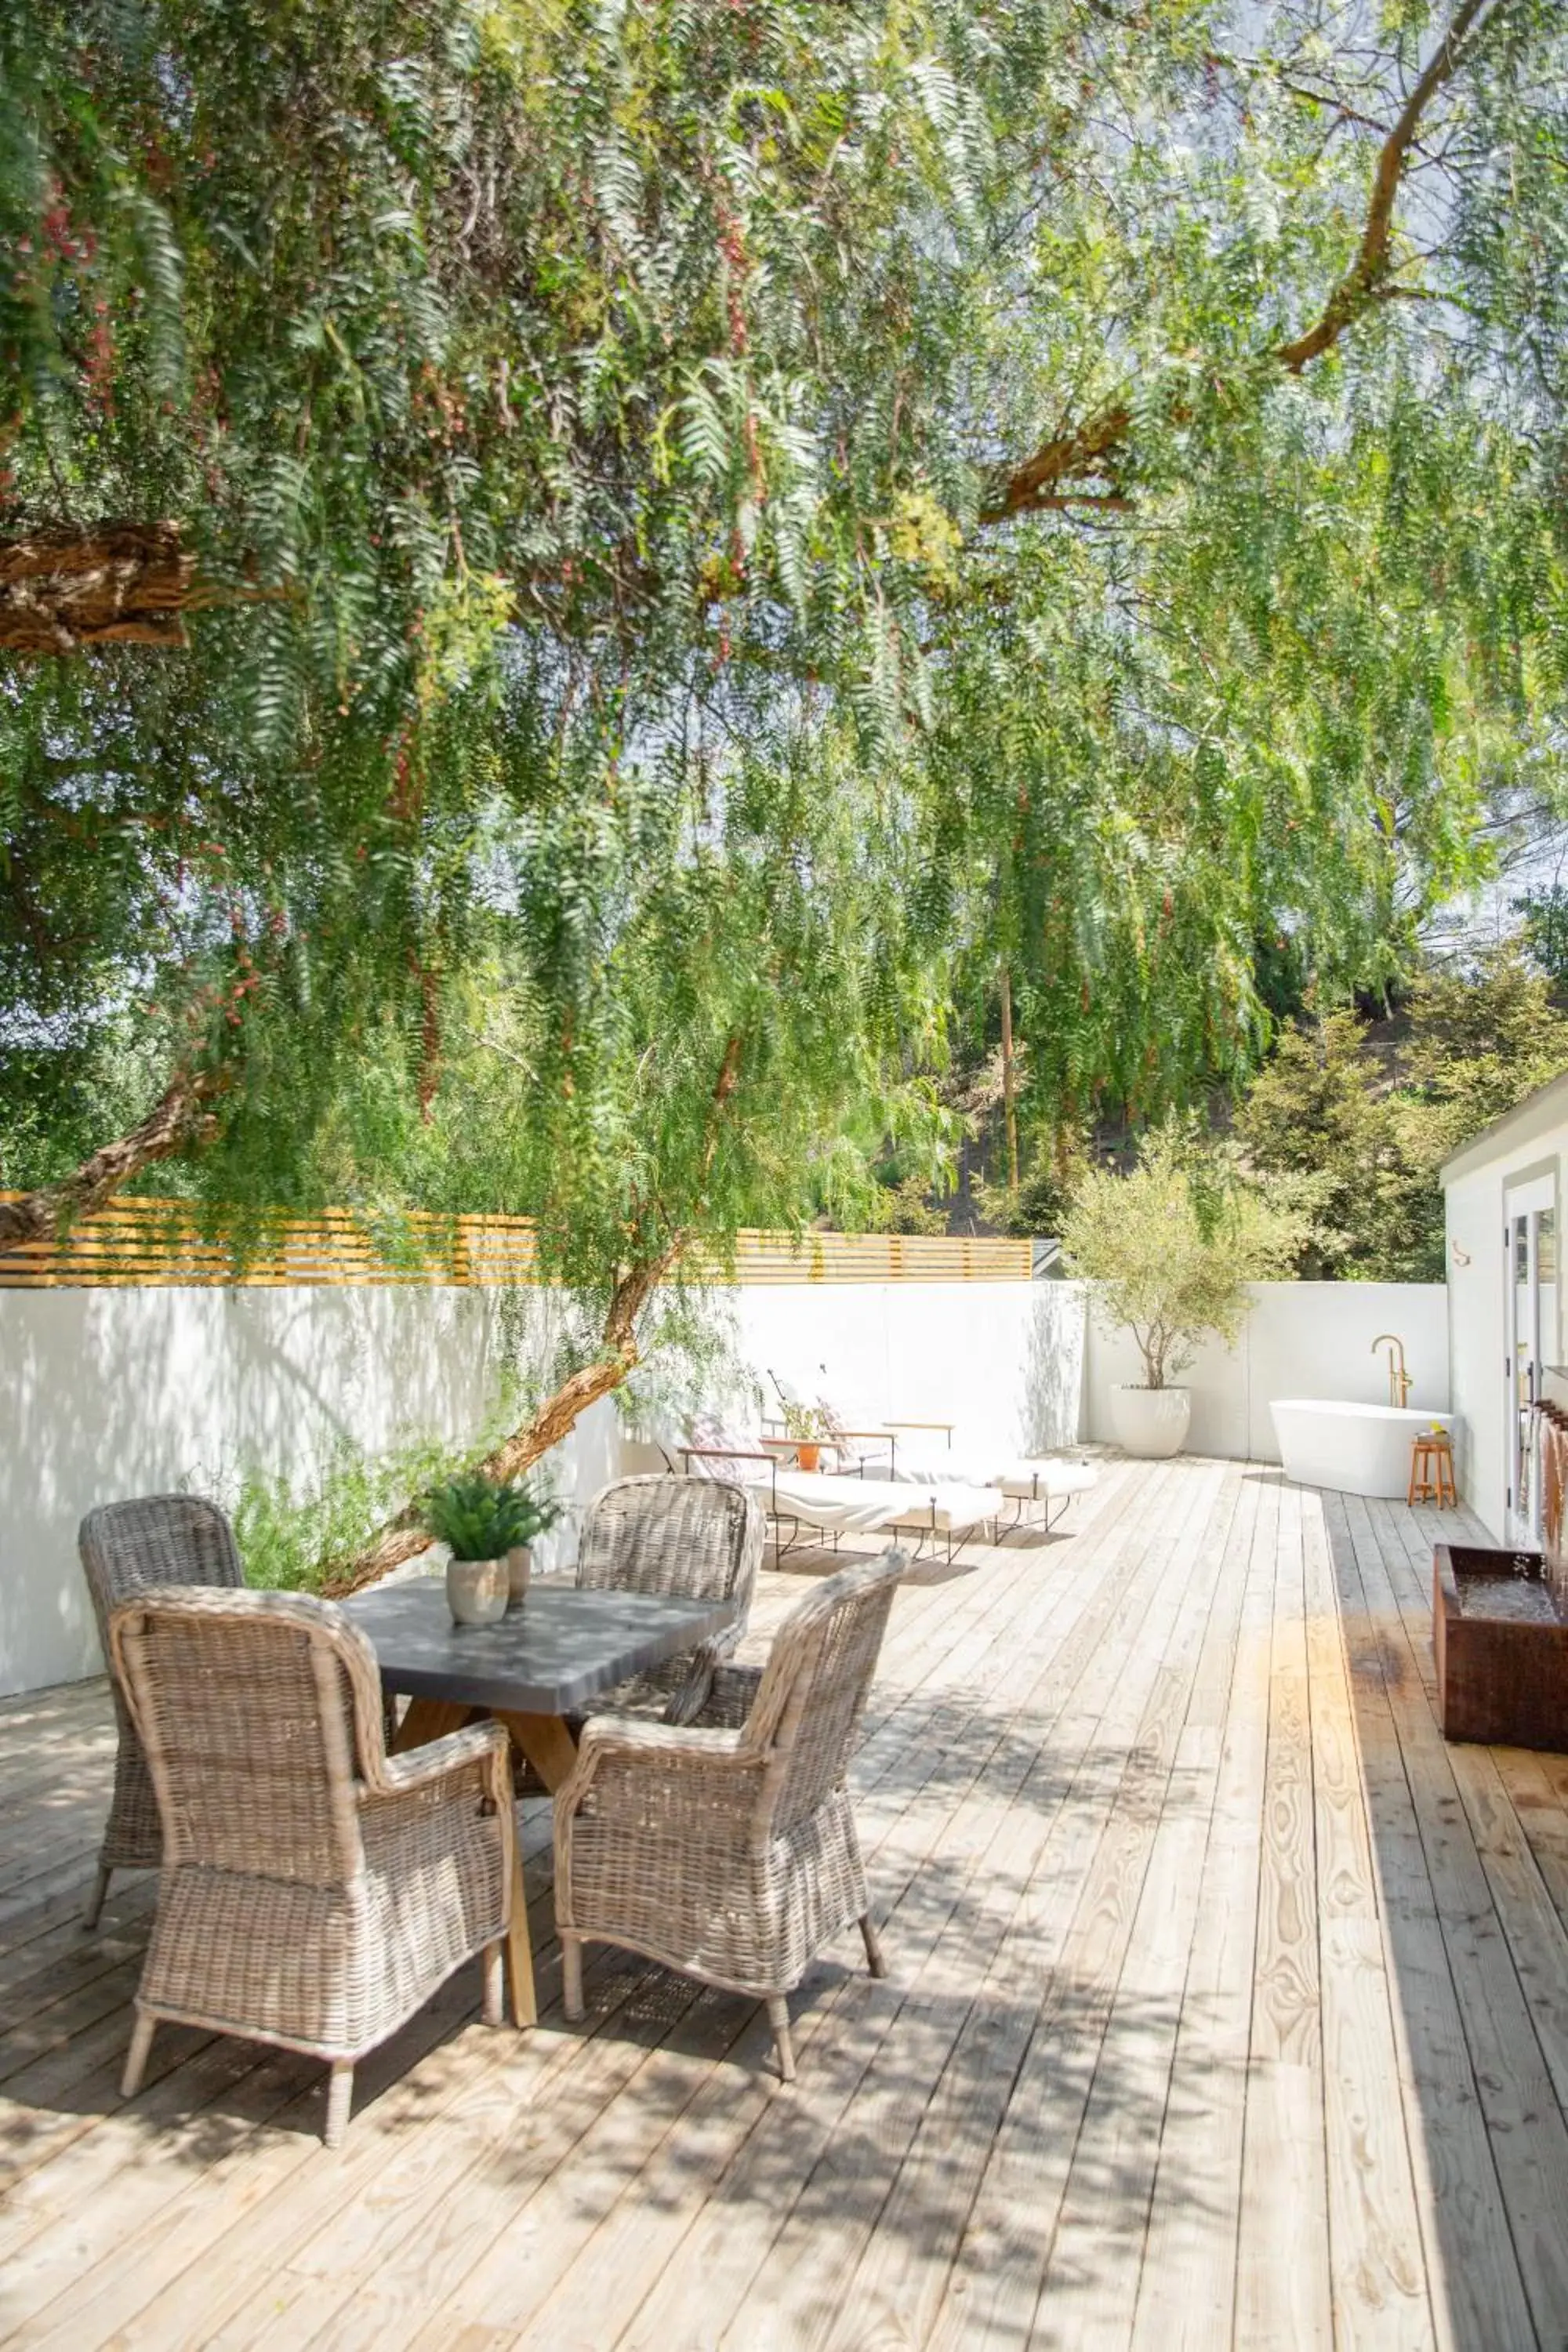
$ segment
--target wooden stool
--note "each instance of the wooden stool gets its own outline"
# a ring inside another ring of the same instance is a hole
[[[1434,1500],[1438,1507],[1458,1507],[1451,1436],[1447,1431],[1436,1430],[1417,1434],[1413,1443],[1412,1462],[1406,1500],[1410,1506]]]

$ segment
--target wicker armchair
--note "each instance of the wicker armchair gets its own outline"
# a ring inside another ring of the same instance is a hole
[[[832,1576],[795,1610],[776,1635],[765,1668],[717,1668],[704,1712],[688,1727],[596,1717],[585,1727],[577,1764],[555,1801],[555,1898],[567,2017],[582,2016],[582,1943],[595,1939],[624,1946],[710,1984],[765,2000],[784,2079],[795,2075],[787,2001],[816,1949],[852,1920],[859,1922],[872,1973],[883,1972],[845,1777],[905,1556],[897,1550]]]
[[[113,1794],[100,1850],[96,1885],[83,1925],[96,1927],[115,1869],[156,1868],[162,1859],[162,1835],[155,1792],[111,1660],[109,1627],[113,1609],[151,1589],[172,1585],[237,1588],[244,1583],[241,1564],[227,1517],[215,1503],[188,1494],[167,1494],[95,1507],[79,1524],[79,1550],[91,1597],[106,1663],[110,1664],[119,1739]]]
[[[334,1604],[296,1595],[173,1590],[149,1592],[117,1610],[110,1624],[112,1651],[157,1793],[165,1839],[159,1905],[136,2001],[137,2018],[121,2087],[127,2098],[137,2091],[157,2021],[166,2019],[309,2053],[331,2063],[325,2142],[336,2147],[348,2120],[355,2061],[395,2032],[460,1964],[483,1952],[485,2021],[500,2023],[504,1950],[518,1861],[506,1733],[497,1725],[471,1726],[395,1759],[385,1754],[379,1672],[371,1644]]]
[[[690,1719],[707,1696],[713,1670],[731,1655],[742,1637],[765,1542],[765,1518],[758,1502],[744,1487],[728,1481],[654,1475],[623,1478],[604,1488],[588,1507],[583,1526],[574,1578],[579,1588],[640,1591],[683,1598],[735,1600],[737,1616],[722,1634],[600,1695],[587,1713],[631,1713],[679,1723]]]

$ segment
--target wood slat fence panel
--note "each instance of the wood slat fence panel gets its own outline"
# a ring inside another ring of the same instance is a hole
[[[345,1210],[325,1210],[310,1218],[269,1216],[214,1230],[179,1199],[120,1197],[58,1234],[0,1253],[0,1288],[454,1285],[530,1285],[541,1280],[533,1224],[526,1218],[481,1215],[449,1217],[416,1212],[383,1221]],[[809,1231],[796,1238],[785,1233],[746,1230],[737,1236],[732,1274],[717,1259],[693,1251],[687,1271],[718,1284],[1020,1281],[1031,1278],[1031,1243],[995,1237],[859,1234]]]

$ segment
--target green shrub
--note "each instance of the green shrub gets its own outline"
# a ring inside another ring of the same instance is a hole
[[[458,1447],[433,1436],[422,1436],[373,1456],[344,1437],[339,1441],[303,1491],[297,1491],[289,1477],[251,1470],[243,1475],[231,1502],[231,1514],[247,1585],[262,1589],[320,1591],[330,1587],[380,1533],[389,1518],[461,1459]]]
[[[1096,1311],[1109,1327],[1130,1328],[1141,1354],[1148,1388],[1162,1389],[1192,1363],[1199,1342],[1210,1334],[1234,1339],[1248,1308],[1246,1284],[1285,1273],[1300,1244],[1300,1220],[1292,1209],[1266,1202],[1240,1182],[1233,1155],[1200,1140],[1190,1126],[1173,1119],[1145,1135],[1135,1168],[1124,1177],[1100,1168],[1084,1175],[1062,1234],[1068,1268],[1097,1284]]]

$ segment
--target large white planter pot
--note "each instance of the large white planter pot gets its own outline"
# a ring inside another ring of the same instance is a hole
[[[1126,1453],[1142,1458],[1166,1459],[1179,1453],[1186,1441],[1191,1415],[1190,1391],[1184,1387],[1149,1388],[1117,1383],[1110,1388],[1111,1419],[1117,1441]]]

